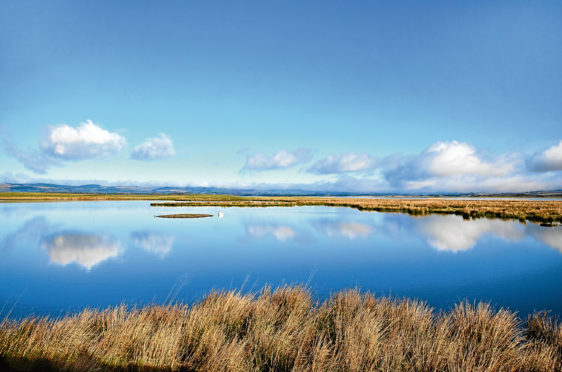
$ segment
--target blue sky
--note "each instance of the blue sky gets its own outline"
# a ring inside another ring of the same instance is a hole
[[[346,191],[515,191],[562,188],[562,2],[550,1],[523,2],[515,1],[402,1],[282,1],[192,1],[1,1],[0,10],[0,182],[55,181],[59,183],[206,185],[249,187],[285,186]]]

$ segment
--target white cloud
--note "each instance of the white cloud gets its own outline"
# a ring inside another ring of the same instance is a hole
[[[149,160],[169,157],[175,155],[175,150],[172,141],[166,134],[162,133],[158,137],[150,138],[146,139],[142,144],[136,146],[131,154],[131,158],[138,160]]]
[[[467,221],[458,216],[441,216],[431,215],[418,220],[419,227],[424,235],[427,237],[427,243],[431,246],[440,251],[449,251],[454,253],[467,250],[473,247],[481,236],[487,233],[511,241],[518,241],[523,239],[525,235],[524,229],[519,229],[516,224],[511,221],[507,221],[484,219],[471,220]]]
[[[50,167],[63,165],[63,160],[78,160],[111,155],[118,153],[126,143],[125,138],[116,133],[109,132],[95,124],[90,120],[88,120],[77,127],[73,127],[63,124],[48,128],[48,132],[38,149],[29,151],[20,149],[15,145],[5,136],[0,143],[7,155],[14,158],[23,164],[25,168],[37,174],[46,174]]]
[[[441,177],[443,178],[434,177],[426,179],[406,181],[402,184],[406,191],[420,191],[455,192],[467,193],[474,192],[522,192],[538,190],[543,190],[548,187],[549,183],[542,180],[531,177],[526,177],[519,175],[512,175],[501,177],[485,177],[470,175],[459,175],[461,176]],[[556,184],[550,184],[553,189]]]
[[[317,174],[333,174],[359,172],[365,172],[373,170],[376,164],[376,159],[368,154],[358,154],[350,152],[342,155],[329,155],[313,164],[308,170],[309,172]]]
[[[54,236],[43,242],[43,246],[48,253],[52,262],[65,266],[73,262],[77,263],[89,270],[94,266],[108,259],[118,255],[121,246],[119,241],[112,241],[104,237],[96,235],[79,233],[63,233]]]
[[[284,150],[279,151],[275,154],[270,156],[261,153],[250,155],[246,158],[246,162],[241,171],[259,171],[281,169],[286,169],[309,161],[312,157],[310,150],[306,149],[299,149],[291,152]]]
[[[448,142],[437,142],[416,156],[395,156],[387,158],[383,163],[384,175],[386,179],[392,187],[401,187],[407,190],[418,190],[459,191],[467,186],[472,187],[471,191],[484,191],[480,186],[494,179],[500,180],[513,171],[519,158],[505,154],[492,160],[485,160],[477,154],[476,150],[471,144],[455,141]]]
[[[42,144],[43,151],[50,156],[61,159],[68,160],[78,160],[92,158],[117,154],[126,144],[125,138],[118,134],[104,129],[94,123],[90,119],[85,122],[83,122],[77,127],[72,127],[66,124],[63,124],[51,127],[47,138]]]
[[[173,245],[175,239],[174,236],[163,234],[147,232],[143,231],[133,232],[131,235],[134,243],[148,252],[156,255],[162,258],[169,254]]]
[[[24,165],[25,168],[31,171],[36,174],[46,174],[48,169],[53,166],[57,166],[61,164],[55,159],[51,158],[46,154],[39,151],[27,151],[19,149],[12,144],[5,141],[3,145],[5,149],[6,154],[14,158]]]
[[[528,161],[528,165],[531,170],[538,172],[561,171],[562,169],[562,140],[560,140],[558,144],[554,145],[547,149],[539,153],[534,156]]]
[[[482,161],[477,155],[474,147],[466,143],[454,141],[450,142],[438,142],[428,148],[423,155],[425,164],[429,172],[436,176],[448,176],[462,174],[475,174],[484,175],[505,173],[506,170],[501,167]]]

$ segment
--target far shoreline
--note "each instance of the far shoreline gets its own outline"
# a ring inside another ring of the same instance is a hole
[[[449,214],[462,216],[464,219],[491,218],[518,220],[523,223],[527,222],[538,223],[550,226],[562,224],[562,200],[554,200],[542,199],[538,200],[526,199],[505,198],[497,199],[486,196],[473,198],[449,197],[431,197],[415,198],[411,196],[405,197],[380,197],[294,196],[247,196],[208,194],[84,194],[7,192],[9,193],[0,193],[0,203],[87,201],[150,201],[152,207],[207,207],[211,206],[228,207],[285,207],[308,206],[345,207],[366,211],[398,213],[404,213],[416,216],[423,216],[433,214]]]

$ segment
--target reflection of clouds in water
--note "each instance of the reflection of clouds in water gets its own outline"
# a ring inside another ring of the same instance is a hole
[[[26,207],[16,203],[16,205],[12,204],[0,204],[0,216],[8,218],[12,218],[16,217],[18,218],[22,218],[31,213],[35,211],[33,208]]]
[[[416,222],[415,218],[407,215],[399,214],[392,214],[383,214],[382,222],[376,225],[377,229],[377,232],[384,234],[386,236],[395,240],[400,240],[412,234],[412,230]]]
[[[374,231],[373,227],[368,225],[355,222],[348,223],[341,223],[339,226],[339,230],[342,235],[350,239],[353,239],[357,237],[366,237],[370,235]]]
[[[45,217],[39,216],[26,221],[17,231],[6,235],[0,244],[3,250],[8,250],[24,242],[31,242],[35,245],[47,234],[56,227],[48,223]]]
[[[527,233],[533,236],[538,240],[561,252],[562,253],[562,226],[548,227],[544,227],[530,224],[526,228]]]
[[[281,242],[291,242],[299,244],[309,244],[314,241],[314,240],[309,231],[306,230],[301,227],[295,227],[291,225],[273,222],[261,223],[256,223],[248,221],[243,221],[245,228],[245,236],[240,238],[242,242],[248,242],[257,239],[265,239],[269,237]]]
[[[434,215],[421,218],[417,221],[422,232],[427,238],[428,244],[438,250],[455,252],[467,250],[473,247],[477,241],[483,234],[490,233],[494,235],[510,241],[519,241],[523,239],[525,235],[523,228],[518,228],[515,222],[498,220],[482,219],[471,220],[467,221],[457,216],[437,216]]]
[[[64,266],[73,262],[77,263],[89,270],[94,266],[112,257],[117,257],[121,246],[119,241],[109,239],[105,237],[97,235],[81,233],[61,233],[48,238],[43,241],[43,246],[48,253],[52,262],[60,264]]]
[[[362,223],[354,222],[342,222],[331,220],[322,220],[312,223],[316,230],[322,232],[329,237],[334,236],[342,236],[352,240],[358,237],[365,238],[372,234],[375,230],[374,226]]]
[[[139,246],[146,251],[150,253],[155,254],[161,257],[168,255],[172,248],[175,239],[174,236],[163,234],[144,231],[131,232],[131,237],[135,245]]]
[[[289,226],[285,225],[251,225],[247,227],[247,232],[251,235],[258,238],[262,238],[268,235],[272,235],[279,241],[285,241],[289,239],[293,239],[296,235],[295,231]]]

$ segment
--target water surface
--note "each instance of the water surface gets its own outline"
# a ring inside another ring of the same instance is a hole
[[[229,289],[258,290],[264,285],[303,283],[309,285],[315,295],[322,298],[339,289],[356,287],[383,295],[419,298],[440,309],[446,309],[462,299],[488,301],[497,306],[508,307],[524,316],[536,309],[547,309],[562,316],[562,228],[491,219],[464,220],[460,217],[435,215],[418,217],[401,214],[362,212],[354,209],[327,207],[249,208],[194,207],[174,208],[173,213],[209,213],[216,217],[204,219],[157,219],[154,215],[170,213],[171,209],[150,207],[147,201],[80,202],[0,204],[0,303],[3,315],[9,312],[14,316],[33,314],[62,314],[88,307],[102,307],[124,303],[139,304],[197,300],[211,289]],[[219,210],[224,213],[223,219],[217,217]]]

